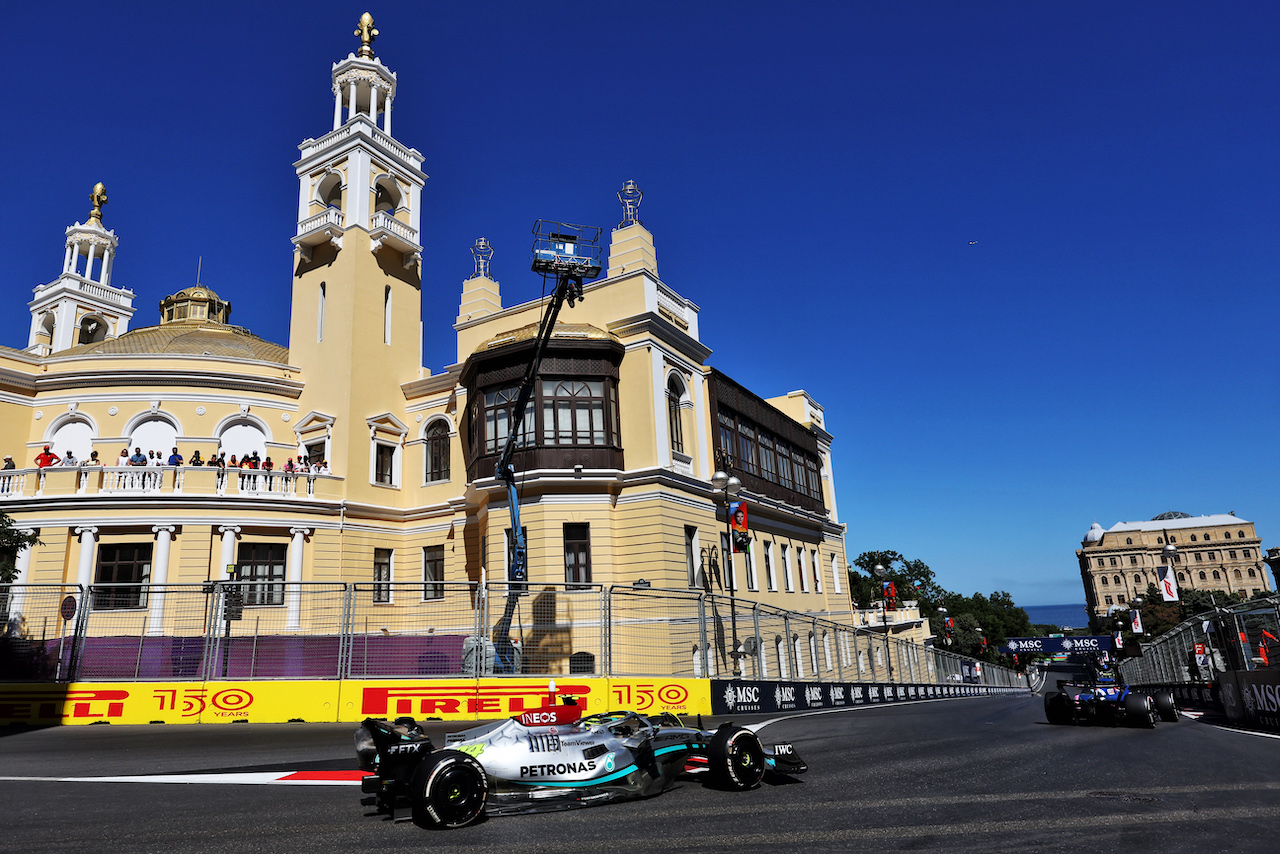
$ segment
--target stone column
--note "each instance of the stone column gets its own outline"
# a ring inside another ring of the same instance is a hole
[[[92,241],[89,245],[89,251],[87,256],[86,267],[84,277],[87,281],[92,279],[92,270],[96,255],[97,246]]]
[[[292,630],[300,629],[301,603],[301,589],[299,584],[302,580],[303,564],[303,547],[306,536],[310,533],[310,528],[290,528],[292,539],[289,550],[286,582],[287,622],[286,628]]]
[[[19,551],[16,556],[15,565],[16,572],[15,585],[21,585],[29,583],[29,579],[32,550],[29,546]],[[19,624],[25,597],[25,589],[16,586],[12,591],[10,600],[9,617],[10,621],[18,620]],[[17,528],[17,533],[24,535],[30,535],[36,532],[32,529],[24,528]]]
[[[152,560],[150,610],[147,634],[154,636],[163,634],[164,594],[163,587],[166,583],[171,541],[175,529],[175,525],[158,525],[151,528],[156,537],[155,553]]]
[[[63,273],[71,272],[73,268],[73,262],[75,258],[75,254],[73,244],[67,243],[64,261],[64,266]]]
[[[211,575],[213,580],[224,580],[226,576],[226,567],[235,563],[235,548],[237,536],[241,530],[239,526],[220,526],[218,530],[222,537],[221,560],[220,564]]]
[[[342,103],[340,86],[339,88],[336,84],[333,88],[334,97],[335,101],[334,105],[333,126],[333,130],[337,130],[341,125],[341,113]]]
[[[74,532],[80,539],[80,550],[76,583],[85,588],[92,583],[95,554],[96,536],[99,528],[91,526],[75,527]]]
[[[391,134],[391,114],[392,102],[391,93],[388,92],[384,103],[383,124],[383,130],[389,137]]]
[[[357,114],[356,100],[357,92],[357,86],[356,82],[353,78],[349,84],[348,113],[348,121],[355,118]]]

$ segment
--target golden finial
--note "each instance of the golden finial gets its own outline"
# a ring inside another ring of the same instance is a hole
[[[360,36],[362,44],[357,56],[362,58],[373,59],[375,55],[371,45],[375,38],[380,33],[374,27],[374,20],[370,13],[364,12],[360,18],[354,34]]]
[[[90,216],[90,221],[101,225],[101,209],[108,201],[104,185],[99,181],[94,187],[90,197],[93,207]]]

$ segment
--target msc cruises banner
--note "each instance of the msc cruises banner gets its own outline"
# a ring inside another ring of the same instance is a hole
[[[900,702],[990,695],[1015,692],[1022,689],[970,684],[902,684],[801,682],[783,681],[713,680],[709,683],[712,714],[719,715],[790,712],[863,706]]]
[[[1103,652],[1113,649],[1113,639],[1109,636],[1082,636],[1080,637],[1055,637],[1009,638],[1006,645],[999,647],[1001,652],[1014,654]]]
[[[1236,726],[1273,732],[1280,732],[1280,673],[1273,670],[1256,670],[1224,672],[1218,675],[1219,692],[1223,709],[1229,721]],[[715,694],[713,690],[713,707]]]

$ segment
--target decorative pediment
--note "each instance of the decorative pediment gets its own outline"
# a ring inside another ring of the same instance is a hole
[[[386,436],[394,436],[401,441],[407,435],[408,429],[406,425],[389,412],[365,419],[370,429],[370,437],[374,438],[380,433]]]
[[[321,433],[328,436],[335,421],[335,417],[318,412],[314,410],[302,417],[294,428],[294,430],[300,441],[306,436]]]

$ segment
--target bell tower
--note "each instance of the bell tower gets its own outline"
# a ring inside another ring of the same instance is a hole
[[[333,116],[331,130],[319,138],[303,140],[295,167],[299,188],[289,349],[290,363],[302,369],[305,387],[300,405],[332,421],[327,453],[333,472],[353,479],[365,468],[369,451],[369,418],[385,415],[392,401],[404,401],[400,386],[422,375],[420,199],[425,180],[421,153],[391,136],[391,115],[397,89],[396,75],[376,55],[372,46],[379,33],[367,11],[355,29],[361,47],[332,67]]]
[[[118,240],[114,231],[105,229],[102,222],[102,208],[108,201],[103,183],[97,183],[91,194],[92,211],[84,224],[77,222],[66,230],[66,251],[61,275],[51,283],[35,287],[34,298],[30,303],[31,323],[27,351],[46,356],[81,344],[95,343],[124,333],[134,312],[132,291],[111,286],[111,280]]]

